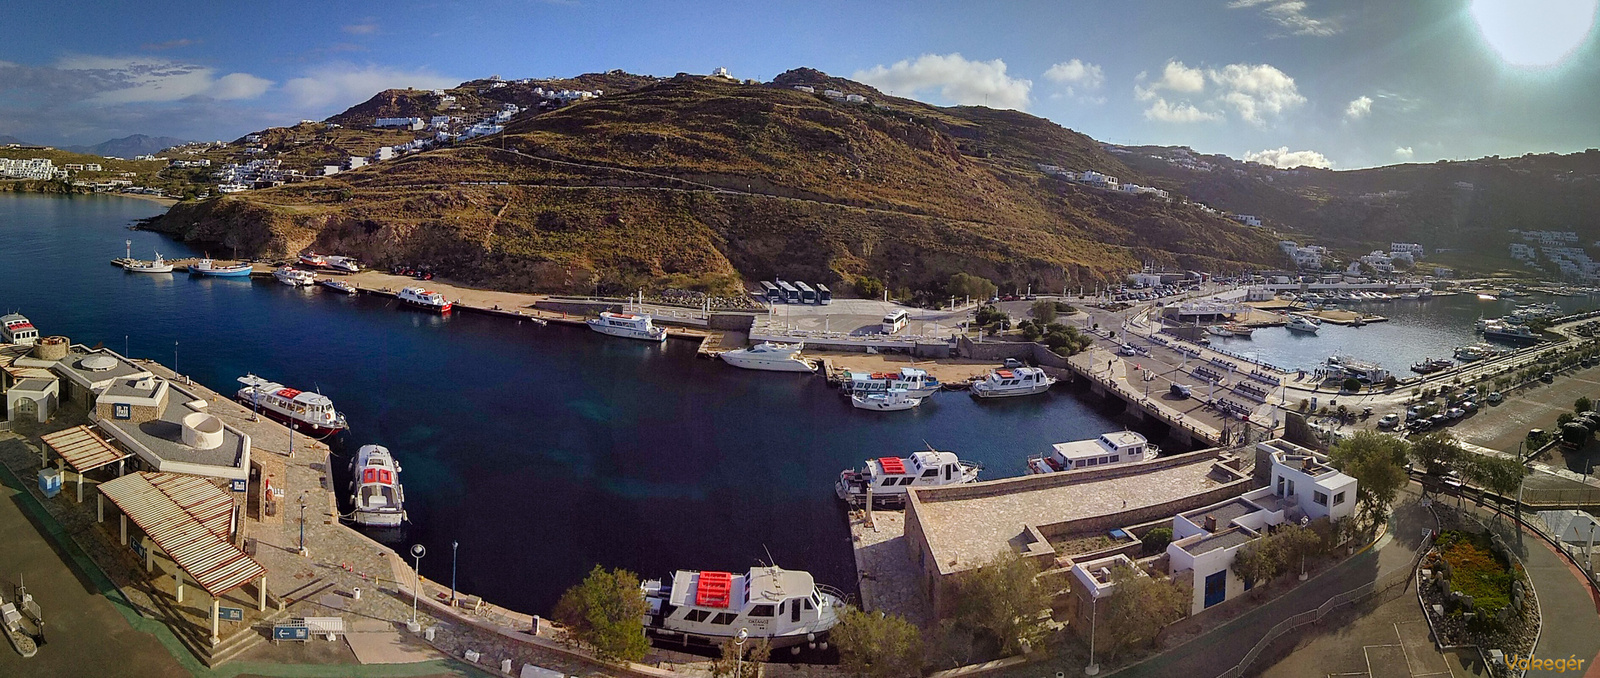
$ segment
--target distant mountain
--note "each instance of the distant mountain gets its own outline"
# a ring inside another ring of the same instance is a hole
[[[141,155],[154,154],[171,147],[188,143],[188,140],[171,137],[159,136],[154,137],[141,134],[136,134],[111,140],[90,146],[65,146],[61,149],[71,152],[128,159]]]
[[[26,142],[13,136],[7,135],[0,135],[0,145],[13,144],[30,145]]]

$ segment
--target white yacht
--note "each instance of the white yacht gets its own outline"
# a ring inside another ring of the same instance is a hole
[[[1160,450],[1140,434],[1129,431],[1106,433],[1094,439],[1053,444],[1051,453],[1029,457],[1027,465],[1030,475],[1134,463],[1156,458]]]
[[[750,348],[727,351],[720,354],[721,359],[732,366],[755,370],[790,372],[815,372],[815,365],[798,355],[803,347],[803,343],[787,344],[764,342]]]
[[[25,316],[16,313],[0,316],[0,339],[0,343],[7,343],[19,345],[34,345],[38,340],[39,332]]]
[[[1292,315],[1285,326],[1289,331],[1316,334],[1321,328],[1321,322],[1308,316],[1300,315]]]
[[[837,589],[816,583],[809,573],[768,566],[751,568],[747,573],[678,570],[667,584],[660,580],[644,581],[641,586],[648,606],[643,623],[647,634],[658,640],[678,644],[716,648],[745,629],[752,639],[768,641],[773,649],[796,648],[802,644],[826,646],[825,634],[838,623],[844,607],[844,594]]]
[[[454,305],[441,294],[424,288],[412,286],[403,288],[397,295],[397,299],[405,304],[440,313],[449,313]]]
[[[299,269],[288,266],[284,266],[275,270],[273,276],[281,283],[293,287],[310,286],[315,284],[316,278],[313,272]]]
[[[276,420],[289,424],[296,430],[318,437],[325,437],[346,429],[347,423],[345,416],[335,409],[330,399],[318,392],[306,392],[288,387],[250,374],[236,380],[245,386],[236,393],[236,398],[243,404]]]
[[[122,266],[126,271],[138,273],[171,273],[174,269],[173,265],[165,261],[160,253],[156,252],[154,261],[147,261],[135,260],[130,258],[124,260]]]
[[[379,445],[363,445],[352,463],[351,497],[353,506],[351,518],[357,524],[378,527],[398,527],[407,518],[403,506],[403,488],[397,479],[400,469],[387,448]]]
[[[896,389],[902,390],[917,398],[925,398],[941,390],[943,384],[924,370],[913,368],[902,368],[897,372],[848,372],[849,381],[845,386],[847,394],[881,394]]]
[[[350,273],[355,273],[361,271],[358,261],[352,257],[340,256],[325,256],[323,259],[327,268]]]
[[[613,313],[608,311],[601,313],[599,318],[590,319],[586,321],[590,329],[608,335],[659,342],[665,342],[667,335],[665,328],[653,326],[652,316],[626,313]]]
[[[1031,395],[1046,392],[1057,380],[1045,373],[1043,369],[1035,367],[1018,367],[997,370],[972,383],[970,389],[973,396],[981,398],[995,398]]]
[[[953,452],[930,450],[915,452],[907,457],[883,457],[866,460],[864,468],[843,470],[836,484],[836,496],[852,504],[864,503],[869,487],[874,505],[903,506],[909,488],[969,483],[976,482],[983,465],[977,462],[961,461]]]
[[[924,398],[911,395],[907,390],[895,388],[885,392],[875,393],[856,393],[851,395],[852,405],[859,409],[878,411],[899,411],[908,410],[919,406]]]

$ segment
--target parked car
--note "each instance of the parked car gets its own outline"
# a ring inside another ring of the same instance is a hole
[[[1181,399],[1186,399],[1192,396],[1191,388],[1186,385],[1176,383],[1172,383],[1169,389],[1170,394]]]
[[[1541,374],[1539,378],[1542,382],[1549,383],[1553,382],[1553,373],[1550,371],[1546,371]]]
[[[1499,391],[1491,391],[1487,397],[1487,402],[1490,404],[1497,404],[1503,401],[1504,397]]]
[[[1445,415],[1449,420],[1454,420],[1459,419],[1465,416],[1467,410],[1457,407],[1448,409]]]
[[[1443,425],[1449,421],[1449,417],[1443,413],[1435,414],[1428,418],[1429,426],[1437,427]]]
[[[1023,362],[1015,358],[1005,358],[1003,365],[1006,368],[1019,368],[1024,366]]]
[[[1479,404],[1474,400],[1468,400],[1462,403],[1461,408],[1469,413],[1478,411],[1480,408]]]
[[[1400,422],[1400,415],[1393,413],[1389,413],[1380,418],[1377,425],[1381,429],[1394,429]]]

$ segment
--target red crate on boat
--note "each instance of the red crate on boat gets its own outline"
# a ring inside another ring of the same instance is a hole
[[[697,606],[726,608],[729,606],[732,581],[732,573],[724,572],[701,572],[698,578],[695,603]]]

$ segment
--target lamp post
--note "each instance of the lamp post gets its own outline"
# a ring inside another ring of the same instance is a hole
[[[456,570],[458,542],[453,540],[452,543],[452,566],[451,589],[451,605],[454,606],[456,601]]]
[[[1084,670],[1085,675],[1090,676],[1094,676],[1099,673],[1100,668],[1094,659],[1095,643],[1095,636],[1097,617],[1097,604],[1098,596],[1096,591],[1091,590],[1091,628],[1089,654],[1089,663]]]
[[[425,555],[426,551],[425,547],[420,544],[414,544],[410,550],[414,560],[413,614],[411,625],[414,629],[417,625],[417,614],[418,594],[420,590],[420,559]]]
[[[741,628],[738,632],[735,639],[735,643],[737,651],[735,678],[743,678],[742,673],[742,659],[743,655],[742,646],[749,637],[749,631],[745,628]]]
[[[299,548],[299,552],[303,557],[307,552],[305,545],[305,510],[307,506],[306,496],[303,492],[299,500],[300,513]]]

